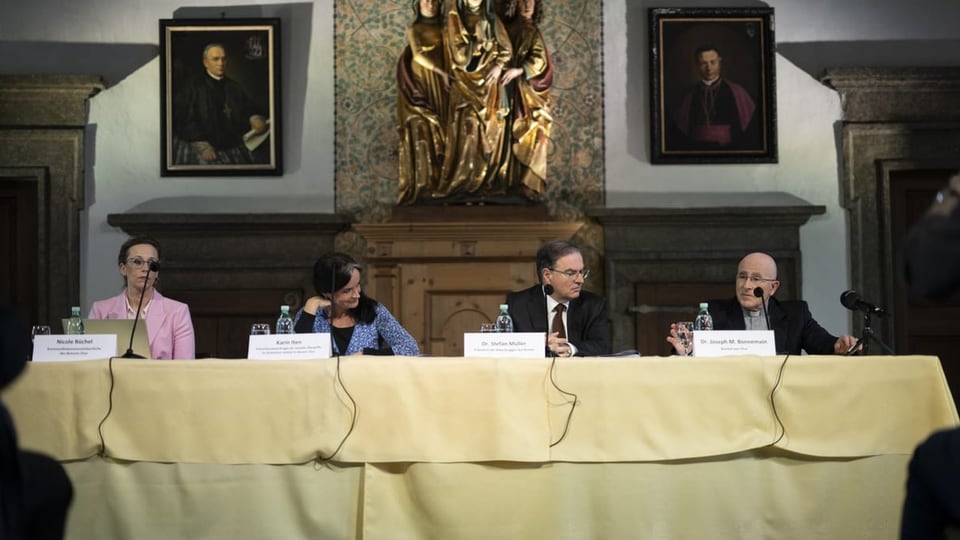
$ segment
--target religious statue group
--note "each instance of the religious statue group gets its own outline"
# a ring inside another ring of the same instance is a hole
[[[399,204],[540,201],[545,187],[552,118],[550,114],[553,67],[537,25],[542,17],[542,0],[412,0],[416,18],[407,31],[407,46],[399,58],[397,72],[398,94],[397,121],[399,136]]]

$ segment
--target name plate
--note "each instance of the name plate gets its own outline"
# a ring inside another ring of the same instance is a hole
[[[331,335],[327,333],[305,333],[303,334],[287,334],[253,335],[249,336],[248,351],[247,358],[255,360],[305,360],[323,358],[329,358],[331,354]]]
[[[748,355],[775,356],[776,352],[774,332],[769,330],[760,331],[754,330],[716,330],[712,331],[693,331],[694,357],[714,357]]]
[[[33,343],[33,361],[73,361],[100,360],[117,356],[117,336],[113,334],[85,334],[83,335],[35,335]]]
[[[545,358],[545,351],[546,337],[545,333],[464,333],[464,357],[511,358]]]

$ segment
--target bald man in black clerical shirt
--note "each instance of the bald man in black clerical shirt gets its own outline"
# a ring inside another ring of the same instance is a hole
[[[174,100],[173,121],[175,137],[175,148],[174,163],[184,165],[212,165],[247,164],[259,162],[244,144],[243,135],[251,131],[257,134],[265,133],[268,128],[262,108],[254,102],[240,84],[226,76],[227,54],[223,45],[214,43],[206,46],[203,52],[204,73],[186,83],[186,88],[177,92]]]

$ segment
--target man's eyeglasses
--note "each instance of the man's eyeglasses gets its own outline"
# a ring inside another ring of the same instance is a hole
[[[137,269],[143,268],[145,265],[147,266],[155,262],[159,263],[160,262],[152,258],[147,260],[137,257],[125,260],[126,264],[130,265]]]
[[[757,274],[748,274],[744,272],[741,272],[736,275],[737,281],[747,281],[755,283],[772,282],[778,280],[775,278],[765,278]]]
[[[576,270],[569,269],[567,270],[559,270],[552,268],[548,268],[551,272],[555,272],[563,274],[569,278],[573,279],[579,274],[583,279],[587,279],[590,273],[590,269]]]

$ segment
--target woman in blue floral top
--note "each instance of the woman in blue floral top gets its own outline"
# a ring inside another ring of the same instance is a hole
[[[341,355],[367,354],[417,356],[419,352],[417,342],[400,324],[387,308],[362,292],[360,284],[361,266],[352,258],[345,253],[334,252],[322,255],[314,265],[314,285],[318,295],[308,299],[295,318],[295,329],[297,333],[330,332],[333,337],[333,353]]]

